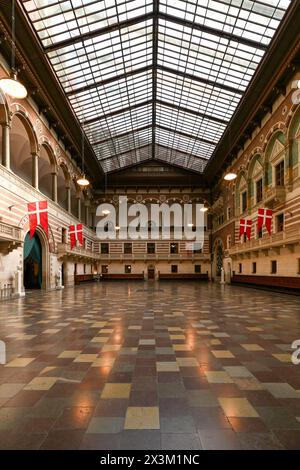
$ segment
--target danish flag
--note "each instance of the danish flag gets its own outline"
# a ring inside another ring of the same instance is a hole
[[[27,203],[29,219],[30,235],[30,240],[33,237],[37,226],[41,226],[44,230],[48,238],[48,201],[41,201],[39,202]]]
[[[79,224],[75,225],[70,225],[69,228],[70,241],[71,249],[75,246],[77,241],[81,244],[79,245],[83,245],[83,226],[82,224]]]
[[[273,211],[270,209],[258,209],[258,213],[257,226],[259,232],[264,224],[265,225],[270,235],[271,235],[272,231],[272,225]]]
[[[240,219],[240,229],[239,234],[240,238],[243,234],[247,234],[246,235],[249,240],[251,239],[251,234],[252,220],[242,219]]]

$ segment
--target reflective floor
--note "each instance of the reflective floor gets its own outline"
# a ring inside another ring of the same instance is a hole
[[[168,282],[157,284],[115,282],[89,285],[47,293],[35,293],[24,299],[0,303],[0,339],[6,343],[7,356],[5,365],[0,365],[0,449],[283,449],[300,449],[300,367],[291,363],[291,343],[300,337],[300,298],[250,289],[189,282]]]

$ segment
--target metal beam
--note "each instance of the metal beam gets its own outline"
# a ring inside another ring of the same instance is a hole
[[[152,65],[148,65],[148,66],[143,67],[115,76],[111,77],[107,79],[101,80],[94,83],[93,84],[78,88],[67,93],[65,94],[69,97],[73,96],[86,91],[92,90],[92,89],[107,85],[116,81],[136,75],[140,73],[144,73],[148,71],[152,70]]]
[[[164,145],[160,143],[156,143],[156,146],[161,147],[172,152],[175,152],[179,154],[179,155],[182,154],[190,157],[190,156],[194,157],[194,158],[202,161],[203,162],[207,163],[208,161],[208,159],[203,158],[205,157],[200,157],[195,155],[188,152],[183,152],[185,151],[175,149]],[[157,155],[155,159],[158,159]]]
[[[159,18],[169,22],[193,29],[212,35],[235,41],[242,44],[258,49],[266,51],[269,47],[259,42],[244,38],[243,37],[220,30],[191,21],[161,12],[159,14]]]
[[[212,80],[207,79],[198,77],[192,74],[187,73],[179,70],[173,70],[172,68],[168,67],[158,64],[157,69],[168,73],[186,78],[192,81],[193,81],[207,85],[209,85],[215,88],[218,88],[235,94],[242,95],[244,94],[244,92],[228,85],[220,84]]]
[[[107,160],[116,158],[120,156],[131,152],[136,152],[134,151],[138,150],[151,146],[151,142],[148,143],[132,149],[123,151],[118,153],[119,154],[109,156],[107,157],[101,158],[103,159],[98,159],[99,163],[100,163]]]
[[[85,33],[76,37],[67,39],[50,45],[43,48],[46,53],[54,51],[83,41],[92,39],[99,36],[127,27],[152,19],[154,13],[150,12],[150,13],[143,15],[138,16],[129,20],[125,20],[102,28],[97,29],[93,31]]]
[[[180,131],[174,129],[159,125],[156,125],[156,128],[160,129],[177,134],[194,140],[200,142],[216,146],[218,142],[214,142],[207,139],[205,139]]]
[[[109,113],[83,122],[82,125],[86,125],[100,121],[104,119],[130,111],[134,109],[137,109],[144,106],[148,105],[152,103],[152,99],[150,100],[144,101],[140,103],[120,109],[113,111]]]
[[[169,128],[168,127],[156,124],[156,129],[160,129],[177,134],[181,136],[195,140],[199,142],[202,142],[207,144],[216,146],[218,142],[209,141],[211,140],[201,138],[181,131]],[[117,139],[136,133],[134,132],[138,132],[152,128],[152,124],[151,124],[149,125],[148,125],[132,129],[132,130],[119,134],[113,135],[112,140]],[[111,138],[107,138],[107,139],[100,140],[92,143],[92,146],[101,145],[107,142],[111,142]]]
[[[196,111],[180,106],[178,106],[172,103],[166,102],[161,100],[157,100],[157,104],[181,111],[186,113],[191,114],[199,118],[207,119],[211,121],[213,121],[226,126],[228,125],[228,121],[224,120],[220,118],[213,117],[204,113],[199,113]]]
[[[142,131],[148,129],[152,127],[152,124],[141,127],[132,129],[132,130],[119,134],[113,135],[112,139],[117,139],[132,134],[136,132]],[[94,142],[93,141],[92,146],[104,144],[105,143],[111,141],[111,138],[110,138],[99,141]]]
[[[221,120],[223,119],[213,117],[209,115],[203,113],[199,113],[196,111],[169,103],[161,100],[156,100],[156,104],[158,104],[175,109],[179,111],[185,112],[196,116],[202,118],[210,120],[216,122],[220,124],[227,125],[229,121]],[[153,100],[148,100],[122,109],[116,110],[112,112],[83,122],[82,125],[86,126],[86,125],[94,123],[110,117],[111,117],[142,107],[146,106],[150,104],[153,104]]]
[[[239,145],[240,139],[246,131],[249,124],[255,120],[257,115],[261,115],[261,111],[265,104],[275,101],[274,88],[281,81],[285,75],[287,81],[291,79],[292,74],[287,77],[286,75],[289,70],[288,66],[295,58],[300,56],[300,32],[299,28],[294,28],[295,24],[300,24],[300,1],[291,2],[291,3],[270,45],[268,52],[262,60],[248,88],[221,139],[205,170],[205,178],[211,185],[214,181],[217,183],[216,175],[220,177],[220,173],[225,170],[227,165],[231,163],[232,157],[236,155],[235,148]]]
[[[156,158],[155,157],[156,130],[156,111],[157,89],[157,69],[158,47],[158,24],[159,4],[159,0],[153,0],[153,34],[152,38],[153,42],[152,49],[153,47],[152,54],[153,69],[152,74],[152,101],[153,99],[152,106],[152,159]]]

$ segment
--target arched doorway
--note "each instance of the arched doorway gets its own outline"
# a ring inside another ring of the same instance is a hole
[[[149,265],[148,268],[148,280],[150,280],[154,281],[155,279],[155,266],[153,265]]]
[[[24,242],[24,258],[23,256],[24,267],[23,271],[24,275],[24,285],[25,289],[41,289],[42,287],[43,276],[42,255],[42,245],[39,237],[36,232],[31,240],[28,232]]]
[[[222,240],[217,240],[214,245],[213,256],[213,271],[212,275],[214,280],[218,279],[221,275],[221,271],[223,267],[224,252]]]

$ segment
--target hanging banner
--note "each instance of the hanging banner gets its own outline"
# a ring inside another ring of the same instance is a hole
[[[258,231],[260,231],[264,224],[268,232],[271,236],[272,232],[272,225],[273,211],[270,209],[264,209],[260,208],[262,209],[258,209],[258,213],[257,224]]]
[[[251,232],[252,224],[252,220],[242,219],[240,219],[240,228],[239,235],[240,237],[245,234],[250,241],[251,238]]]
[[[77,240],[82,247],[83,245],[83,226],[82,224],[79,224],[75,225],[70,225],[69,228],[70,242],[71,248],[72,250],[75,245],[76,247],[76,244]]]
[[[27,203],[29,220],[30,234],[30,240],[33,237],[37,226],[41,226],[44,230],[48,238],[48,201],[38,201],[40,202]]]

